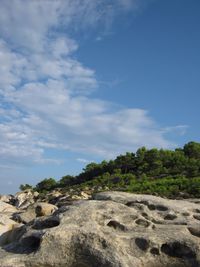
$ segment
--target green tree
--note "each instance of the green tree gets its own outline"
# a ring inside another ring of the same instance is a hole
[[[43,180],[36,185],[36,190],[39,191],[48,191],[54,189],[56,187],[57,183],[54,178],[47,178]]]
[[[27,184],[21,184],[19,188],[22,192],[23,191],[29,189],[33,189],[31,185]]]
[[[185,155],[189,157],[190,158],[200,159],[200,143],[194,142],[190,142],[184,146],[184,151]]]
[[[129,173],[129,172],[134,170],[136,166],[135,161],[135,154],[133,153],[128,152],[124,155],[121,155],[116,158],[115,163],[115,169],[121,169],[122,173],[124,174]]]
[[[148,163],[147,169],[145,171],[147,175],[153,176],[157,176],[162,173],[163,165],[160,155],[160,151],[158,149],[154,148],[147,151],[146,152],[144,158],[145,162]]]
[[[189,177],[194,177],[199,175],[200,173],[200,160],[198,160],[194,158],[189,158],[187,162],[186,169],[186,175]]]
[[[76,184],[76,179],[75,177],[70,175],[65,175],[67,176],[63,176],[59,181],[60,182],[58,182],[61,187],[70,186]]]
[[[94,170],[99,167],[99,164],[92,162],[88,164],[87,164],[83,170],[85,171],[83,172],[89,172]]]

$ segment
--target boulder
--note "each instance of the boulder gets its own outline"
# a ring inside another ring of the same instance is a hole
[[[28,223],[36,218],[35,205],[34,204],[30,205],[26,210],[23,210],[13,214],[12,219],[19,223],[27,224]]]
[[[17,223],[13,220],[11,220],[7,214],[1,213],[0,214],[0,244],[1,246],[11,242],[15,239],[15,235],[17,228],[19,228],[21,225]]]
[[[20,192],[19,192],[15,194],[15,206],[18,208],[25,209],[30,205],[34,203],[37,198],[39,194],[38,192],[34,192],[31,190],[25,190]]]
[[[83,191],[80,193],[80,194],[83,200],[84,199],[91,199],[91,194],[87,192]]]
[[[40,203],[36,203],[35,208],[35,212],[37,217],[43,216],[47,216],[50,215],[55,212],[58,208],[54,205],[47,203],[42,202]]]
[[[169,200],[158,197],[145,195],[140,195],[118,192],[104,192],[96,195],[93,200],[83,201],[84,200],[76,201],[70,206],[63,207],[55,212],[51,215],[38,218],[22,227],[14,241],[4,246],[0,250],[0,267],[9,267],[13,266],[18,267],[52,267],[56,266],[63,267],[177,267],[200,267],[200,247],[199,224],[193,215],[200,213],[200,209],[199,204],[186,201],[173,200]]]
[[[17,211],[16,207],[14,207],[14,206],[4,202],[0,200],[0,213],[13,213]]]
[[[37,203],[30,205],[29,206],[26,210],[22,210],[15,213],[14,213],[12,217],[16,222],[25,224],[29,223],[37,217],[46,216],[48,216],[58,209],[57,207],[48,203],[42,202],[41,203]]]
[[[14,199],[14,196],[12,195],[0,195],[0,200],[7,203],[12,204]]]
[[[56,204],[60,201],[59,200],[65,196],[65,194],[63,194],[59,191],[53,190],[53,191],[49,193],[44,197],[41,199],[40,200],[40,201],[45,202],[47,202],[54,205],[58,205]]]
[[[73,204],[71,197],[69,194],[64,194],[66,195],[63,195],[55,199],[53,200],[55,201],[53,201],[48,202],[55,205],[58,207],[66,206],[69,205]]]
[[[72,200],[82,200],[80,199],[86,200],[91,199],[91,194],[88,193],[84,191],[81,191],[79,194],[73,195],[71,197]]]
[[[51,197],[55,198],[59,197],[63,195],[60,191],[54,190],[50,193],[46,195],[51,198]]]

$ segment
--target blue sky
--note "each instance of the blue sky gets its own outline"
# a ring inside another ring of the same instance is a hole
[[[35,184],[44,178],[53,177],[57,179],[66,174],[77,174],[89,162],[112,158],[127,151],[136,151],[138,147],[145,146],[150,147],[176,148],[191,140],[200,141],[199,135],[200,63],[200,4],[199,0],[170,0],[166,1],[156,0],[105,0],[28,1],[16,0],[10,1],[2,0],[0,10],[0,162],[1,169],[0,178],[0,193],[12,193],[18,190],[19,184],[24,183]]]

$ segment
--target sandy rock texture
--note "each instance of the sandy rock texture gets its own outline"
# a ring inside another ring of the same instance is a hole
[[[0,195],[0,201],[5,202],[10,204],[14,199],[14,195],[10,195],[12,194],[8,195]]]
[[[54,205],[48,203],[42,202],[35,202],[37,203],[28,206],[26,210],[18,210],[18,212],[13,213],[12,218],[13,219],[17,222],[26,224],[30,222],[36,218],[36,217],[47,216],[48,216],[54,213],[58,208]]]
[[[25,209],[30,205],[35,203],[35,201],[37,198],[39,194],[38,192],[34,192],[31,190],[26,190],[19,192],[15,194],[14,199],[15,199],[15,203],[14,203],[16,207],[21,209]]]
[[[0,246],[12,241],[13,239],[14,234],[15,230],[16,229],[21,226],[21,225],[16,222],[17,221],[12,220],[12,217],[15,212],[17,212],[17,209],[13,206],[0,200]]]
[[[5,202],[0,200],[0,213],[12,213],[17,211],[17,208],[16,207]]]
[[[59,209],[49,216],[42,216],[19,228],[14,240],[0,248],[0,267],[70,267],[181,267],[200,267],[200,204],[189,201],[175,200],[169,200],[153,196],[132,194],[119,192],[106,192],[96,194],[93,200],[84,200],[78,201],[69,206],[63,206]]]

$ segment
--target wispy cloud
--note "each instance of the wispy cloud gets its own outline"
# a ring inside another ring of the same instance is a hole
[[[89,162],[93,162],[93,160],[90,160],[82,158],[77,158],[76,160],[79,162],[86,164],[91,163]]]
[[[0,98],[1,99],[0,112],[1,117],[0,122],[0,160],[2,164],[15,163],[37,162],[44,163],[52,162],[57,164],[59,161],[45,157],[45,151],[48,149],[80,152],[85,154],[98,155],[105,157],[112,157],[119,153],[126,151],[134,150],[143,145],[150,146],[168,147],[174,145],[164,137],[164,132],[149,115],[147,111],[140,109],[127,109],[102,100],[93,98],[92,93],[101,84],[96,77],[95,70],[89,68],[76,59],[75,55],[79,44],[70,36],[70,32],[87,28],[100,27],[110,27],[115,16],[120,12],[126,12],[137,7],[138,1],[122,0],[96,1],[92,0],[54,1],[27,1],[17,0],[9,1],[1,0],[0,19]]]
[[[178,125],[176,126],[166,127],[163,129],[163,133],[175,133],[182,136],[186,134],[185,133],[188,131],[186,130],[190,127],[187,125]]]

